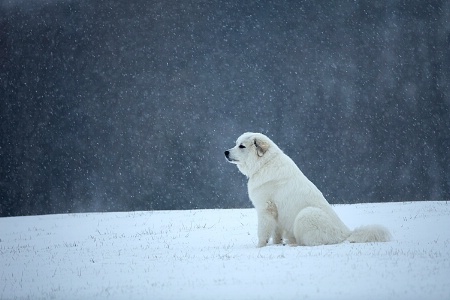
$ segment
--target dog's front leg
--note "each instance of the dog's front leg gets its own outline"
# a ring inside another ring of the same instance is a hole
[[[259,241],[258,243],[258,247],[262,247],[266,246],[272,234],[275,230],[277,225],[276,223],[276,219],[274,218],[272,214],[268,213],[267,210],[261,210],[257,212],[258,214],[258,237]]]
[[[275,244],[281,244],[283,241],[283,229],[277,224],[275,227],[275,229],[272,236],[273,242]]]

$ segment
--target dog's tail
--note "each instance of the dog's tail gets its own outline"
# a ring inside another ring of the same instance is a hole
[[[367,226],[363,226],[359,227],[352,231],[350,235],[346,240],[352,243],[358,243],[379,242],[387,242],[391,240],[391,235],[389,231],[385,227],[378,225],[369,225]]]

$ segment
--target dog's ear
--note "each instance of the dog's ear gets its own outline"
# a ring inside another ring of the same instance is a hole
[[[265,154],[269,147],[269,143],[268,142],[261,139],[255,138],[254,140],[254,144],[257,150],[257,154],[260,158],[261,157]]]

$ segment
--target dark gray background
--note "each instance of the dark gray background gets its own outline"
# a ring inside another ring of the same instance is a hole
[[[449,1],[394,0],[378,1],[177,1],[119,0],[97,1],[6,1],[0,4],[0,129],[0,216],[96,211],[249,207],[245,177],[225,161],[223,154],[243,131],[258,131],[267,134],[291,157],[332,203],[342,203],[450,199],[450,6]]]

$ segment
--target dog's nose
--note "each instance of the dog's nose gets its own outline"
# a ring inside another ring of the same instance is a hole
[[[224,153],[227,158],[228,158],[230,152],[229,152],[227,149]]]

